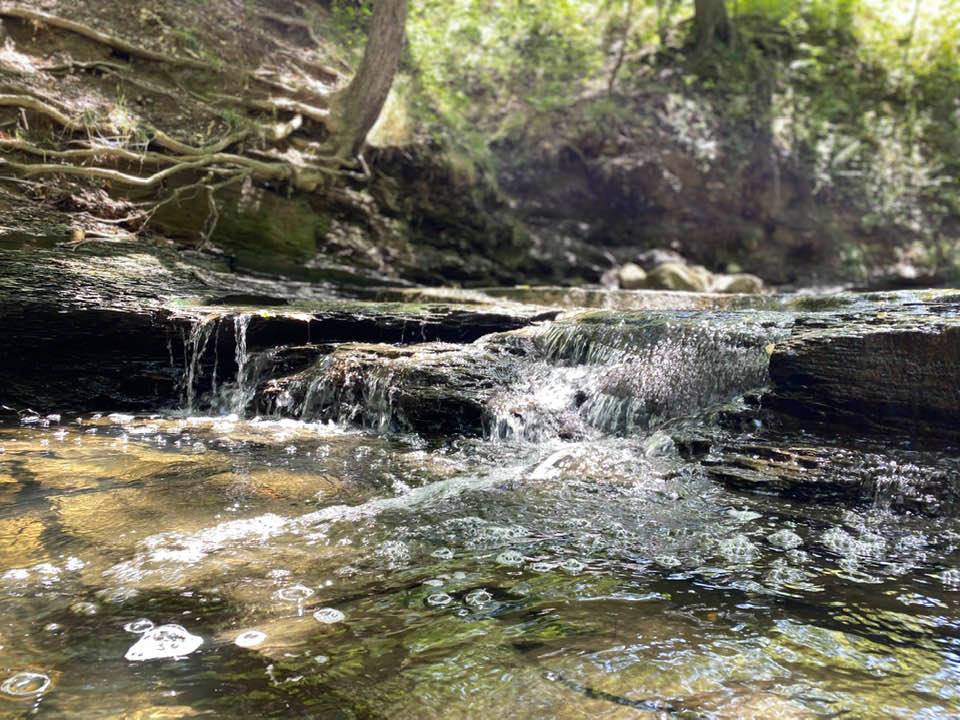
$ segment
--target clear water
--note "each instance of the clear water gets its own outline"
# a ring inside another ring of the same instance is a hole
[[[686,432],[722,435],[713,410],[765,381],[768,352],[793,320],[786,310],[722,308],[579,313],[543,325],[431,351],[362,346],[364,363],[338,363],[360,357],[360,346],[345,345],[315,365],[272,406],[291,418],[248,418],[277,371],[277,348],[258,346],[249,330],[253,308],[201,316],[183,340],[182,407],[154,415],[25,416],[0,427],[0,718],[492,718],[960,718],[960,524],[952,505],[923,499],[932,481],[960,474],[960,459],[942,450],[917,451],[841,438],[829,439],[836,463],[819,474],[854,475],[877,490],[858,504],[804,502],[725,489],[701,463],[683,459],[672,438]],[[485,436],[425,438],[414,433],[395,392],[432,362],[438,379],[466,377],[486,400]],[[224,330],[233,330],[233,353],[221,348]]]
[[[13,679],[0,694],[0,717],[101,718],[273,717],[350,718],[792,718],[946,718],[960,715],[960,524],[954,517],[920,517],[872,505],[850,508],[731,493],[705,477],[698,465],[681,460],[660,432],[643,431],[577,440],[450,439],[434,441],[299,421],[167,416],[88,416],[0,427],[0,680]]]

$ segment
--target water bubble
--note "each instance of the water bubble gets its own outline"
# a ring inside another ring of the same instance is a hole
[[[92,616],[97,614],[98,608],[96,604],[86,601],[77,601],[70,605],[69,609],[73,614],[83,616]]]
[[[526,582],[522,582],[515,585],[509,589],[510,593],[521,597],[525,597],[530,595],[532,591],[530,584]]]
[[[782,529],[767,536],[768,542],[775,547],[785,550],[791,550],[801,546],[803,542],[802,538],[797,534],[788,529]]]
[[[294,585],[282,588],[275,593],[275,596],[280,599],[291,602],[301,602],[314,595],[314,590],[301,584]]]
[[[26,671],[15,674],[0,684],[0,692],[17,697],[26,697],[38,695],[47,690],[51,683],[50,678],[45,674]]]
[[[564,560],[560,563],[560,567],[567,573],[573,575],[577,575],[585,569],[586,565],[581,561],[576,558],[569,558]]]
[[[677,557],[670,555],[660,555],[654,558],[654,560],[661,567],[669,569],[677,567],[681,565],[681,561]]]
[[[103,601],[114,604],[121,604],[138,596],[140,592],[136,589],[128,586],[120,586],[112,588],[105,588],[97,591],[96,596]]]
[[[807,578],[807,574],[803,571],[790,565],[783,558],[778,558],[772,565],[764,580],[767,585],[776,587],[782,585],[797,584],[803,581]]]
[[[235,638],[234,643],[241,648],[248,648],[255,647],[263,643],[267,636],[263,632],[255,630],[249,630],[241,633]]]
[[[859,539],[854,537],[839,527],[833,527],[823,534],[821,539],[824,545],[830,550],[841,556],[855,558],[859,556],[874,556],[882,554],[885,547],[885,542],[882,537],[872,533],[863,533]]]
[[[430,587],[443,587],[444,583],[443,579],[437,578],[431,578],[423,582],[423,585]]]
[[[55,633],[59,632],[62,628],[60,624],[51,622],[44,626],[44,630],[51,633]]]
[[[450,603],[453,599],[449,594],[443,593],[436,593],[427,597],[426,601],[429,605],[438,606],[444,606]]]
[[[156,659],[177,658],[191,654],[203,644],[203,638],[191,634],[182,626],[170,624],[154,628],[143,635],[125,654],[125,659],[129,661],[144,661]]]
[[[522,554],[513,550],[508,550],[499,554],[496,559],[496,562],[501,565],[510,566],[519,566],[523,564],[524,558]]]
[[[314,619],[321,624],[333,624],[341,622],[345,620],[345,614],[336,609],[327,607],[317,610],[313,615]]]
[[[444,547],[436,550],[431,553],[432,557],[443,560],[449,560],[453,558],[454,554],[452,550],[448,548]]]
[[[155,625],[150,619],[141,618],[125,624],[123,627],[125,631],[136,634],[143,634],[153,629]]]
[[[493,597],[489,592],[484,589],[478,589],[466,594],[465,601],[469,604],[478,607],[480,607],[492,601]]]

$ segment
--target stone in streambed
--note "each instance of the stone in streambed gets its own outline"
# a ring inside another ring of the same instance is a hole
[[[699,266],[692,266],[673,262],[669,262],[658,266],[648,274],[645,287],[649,289],[654,289],[695,292],[706,292],[710,284],[711,274],[706,269]]]
[[[629,290],[642,289],[646,287],[647,279],[647,273],[639,266],[633,263],[627,263],[620,267],[617,273],[618,284],[621,289]]]
[[[735,273],[737,274],[724,275],[722,274],[714,276],[711,288],[712,292],[735,294],[755,294],[763,292],[764,288],[763,280],[756,276],[746,273]]]

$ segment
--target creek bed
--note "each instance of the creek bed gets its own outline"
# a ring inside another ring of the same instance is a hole
[[[896,513],[882,501],[815,508],[794,500],[732,491],[711,480],[696,461],[682,460],[662,432],[528,443],[482,439],[427,440],[411,435],[386,435],[300,420],[250,420],[170,414],[28,418],[0,429],[0,639],[4,677],[29,670],[51,678],[43,694],[2,698],[0,717],[19,717],[33,708],[48,717],[349,717],[470,718],[487,716],[580,718],[609,717],[946,717],[960,709],[960,524],[955,518]],[[140,619],[180,626],[204,642],[185,656],[136,662],[124,658],[139,637],[129,626]],[[266,635],[252,648],[234,641],[248,630]]]

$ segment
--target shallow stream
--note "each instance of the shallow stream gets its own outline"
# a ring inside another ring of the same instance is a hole
[[[881,493],[872,503],[820,504],[726,490],[679,450],[662,415],[623,406],[639,396],[680,405],[685,428],[713,423],[690,406],[690,397],[728,400],[740,381],[728,362],[684,377],[678,369],[719,356],[715,345],[670,341],[675,355],[581,352],[557,324],[550,332],[546,360],[531,363],[512,386],[518,397],[499,398],[504,420],[477,437],[427,437],[400,431],[386,419],[363,427],[339,414],[336,419],[238,417],[253,396],[248,349],[237,341],[233,384],[220,377],[219,410],[158,410],[157,414],[25,415],[0,427],[0,676],[0,717],[101,718],[644,718],[960,717],[960,522],[949,513],[915,515],[891,506]],[[572,397],[578,387],[591,396],[569,400],[582,410],[577,432],[532,432],[509,407]],[[907,458],[893,446],[870,454],[871,469],[889,484],[910,483],[927,465],[954,469],[953,458],[933,450]],[[730,343],[745,378],[755,383],[754,355]],[[187,364],[189,406],[201,405]],[[778,333],[777,322],[756,322],[757,332]],[[246,325],[237,319],[236,336],[245,340]]]

